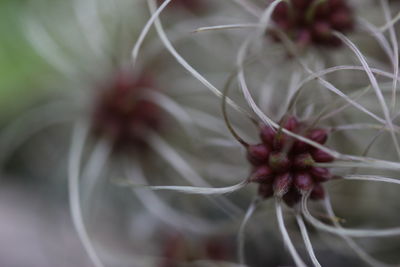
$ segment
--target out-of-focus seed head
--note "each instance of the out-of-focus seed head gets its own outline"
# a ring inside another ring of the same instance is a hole
[[[175,267],[194,260],[205,260],[226,261],[233,257],[233,248],[229,239],[222,236],[213,236],[204,238],[197,240],[192,240],[186,239],[182,234],[176,234],[167,237],[163,244],[163,259],[158,266],[161,267]]]
[[[278,28],[284,32],[297,44],[302,47],[309,45],[316,45],[332,47],[339,46],[341,43],[339,39],[333,35],[333,31],[338,31],[344,33],[350,32],[354,26],[354,18],[353,11],[347,0],[290,0],[278,4],[273,13],[272,17]],[[277,41],[279,41],[278,37],[274,36]]]
[[[93,114],[93,132],[97,135],[111,138],[115,149],[124,149],[130,147],[143,147],[145,133],[148,129],[159,130],[161,121],[160,118],[161,112],[158,106],[152,102],[143,98],[148,90],[155,90],[155,85],[154,80],[149,74],[144,74],[134,77],[131,72],[121,71],[112,79],[104,85],[95,104]]]

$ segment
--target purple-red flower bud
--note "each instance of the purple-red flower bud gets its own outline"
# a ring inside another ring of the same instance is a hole
[[[331,179],[332,176],[327,168],[319,167],[312,167],[310,171],[311,175],[314,177],[315,181],[320,182],[325,182]]]
[[[289,190],[293,182],[293,178],[291,174],[289,173],[286,173],[276,176],[274,181],[273,188],[275,196],[279,197],[283,197]]]
[[[353,21],[351,12],[347,10],[341,10],[341,11],[334,13],[330,18],[330,20],[329,20],[333,28],[337,30],[344,30],[350,28],[352,28]]]
[[[296,153],[301,153],[306,152],[309,148],[310,146],[306,143],[302,141],[296,140],[293,145],[292,151]]]
[[[321,150],[317,149],[311,152],[313,157],[312,158],[317,162],[330,162],[334,161],[334,157],[327,153]]]
[[[320,144],[324,144],[327,140],[328,134],[327,136],[327,131],[323,129],[314,129],[308,134],[308,138]]]
[[[299,125],[299,123],[297,119],[293,116],[290,116],[285,119],[284,118],[284,122],[283,127],[288,130],[291,131],[295,131]]]
[[[323,40],[328,38],[331,37],[332,31],[332,30],[329,24],[325,22],[316,22],[313,27],[313,31],[316,38]]]
[[[310,44],[312,40],[311,38],[312,38],[311,34],[309,30],[304,29],[299,31],[295,39],[296,44],[301,48],[305,48],[306,47]]]
[[[276,131],[270,127],[266,125],[265,125],[261,127],[260,133],[260,137],[263,143],[271,147],[276,133]]]
[[[273,171],[278,172],[287,172],[290,166],[290,161],[286,154],[281,152],[276,152],[278,153],[272,153],[269,158],[269,165]]]
[[[301,172],[303,173],[299,173],[295,174],[294,179],[294,183],[296,187],[299,191],[307,191],[313,188],[314,183],[312,178],[310,174],[306,172]]]
[[[261,183],[272,183],[274,178],[274,175],[271,169],[266,165],[262,165],[262,166],[257,167],[253,172],[250,177],[250,182]]]
[[[304,169],[310,167],[315,163],[313,159],[309,153],[303,153],[305,154],[300,154],[295,157],[294,160],[294,166],[298,169]]]
[[[259,144],[255,145],[250,145],[247,150],[247,156],[249,161],[254,165],[260,165],[268,162],[268,159],[270,152],[269,148],[263,144]]]

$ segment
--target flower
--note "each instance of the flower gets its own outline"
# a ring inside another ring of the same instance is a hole
[[[264,198],[275,196],[282,197],[289,206],[296,204],[301,198],[301,193],[312,190],[311,196],[315,199],[319,199],[323,198],[323,189],[320,184],[329,180],[331,176],[327,168],[315,167],[314,163],[332,162],[335,158],[321,150],[312,147],[303,142],[294,140],[280,131],[275,132],[271,127],[265,125],[260,129],[261,144],[249,145],[247,148],[248,161],[252,164],[253,170],[250,176],[250,181],[259,184],[259,195]],[[327,141],[327,131],[320,129],[309,129],[309,126],[302,124],[294,117],[287,117],[282,120],[283,128],[295,133],[303,134],[315,142],[323,144]]]
[[[272,17],[278,28],[284,32],[296,43],[301,46],[306,46],[310,44],[317,45],[335,47],[339,46],[341,43],[340,39],[333,35],[333,31],[338,31],[344,33],[350,32],[354,26],[354,18],[353,11],[347,0],[315,0],[311,1],[305,0],[292,0],[294,1],[280,2],[274,11]]]

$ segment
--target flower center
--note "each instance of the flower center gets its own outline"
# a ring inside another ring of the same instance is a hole
[[[274,195],[283,198],[287,204],[291,206],[295,204],[299,201],[302,192],[312,190],[311,198],[316,199],[323,198],[323,190],[320,184],[330,179],[331,175],[328,169],[315,166],[315,163],[322,163],[331,162],[335,159],[327,153],[295,139],[285,134],[280,130],[276,131],[268,126],[263,126],[260,130],[260,135],[262,143],[249,146],[247,151],[248,155],[248,159],[252,166],[252,173],[249,179],[252,182],[259,184],[259,195],[264,198],[268,198]],[[281,126],[294,133],[303,135],[317,143],[324,144],[327,140],[328,134],[326,130],[318,128],[310,129],[304,124],[300,123],[295,117],[288,117]]]
[[[279,3],[273,13],[272,18],[276,24],[279,30],[283,31],[290,38],[301,47],[305,47],[311,44],[334,47],[340,46],[341,42],[337,37],[333,35],[334,31],[345,33],[351,31],[354,26],[354,18],[352,8],[347,4],[347,0],[291,0]],[[280,42],[280,38],[274,35],[276,40]]]
[[[95,105],[93,115],[93,129],[95,134],[112,138],[115,149],[131,147],[141,147],[145,144],[144,139],[146,131],[150,129],[157,130],[160,126],[160,110],[158,106],[145,98],[147,92],[156,89],[152,78],[143,74],[135,79],[130,73],[121,72],[102,90]]]

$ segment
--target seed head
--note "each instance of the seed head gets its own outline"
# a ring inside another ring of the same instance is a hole
[[[297,140],[287,135],[280,129],[275,131],[267,126],[262,126],[260,129],[260,135],[262,142],[248,147],[248,160],[252,164],[253,168],[249,181],[260,184],[258,194],[264,198],[270,197],[274,195],[282,198],[290,207],[299,201],[301,193],[317,188],[319,184],[328,180],[332,177],[328,169],[314,166],[316,163],[329,162],[335,160],[332,156],[323,151],[305,143]],[[318,128],[310,129],[310,126],[300,122],[293,116],[283,118],[281,122],[282,127],[295,133],[303,135],[318,143],[323,144],[327,141],[328,133],[326,130]],[[316,190],[314,199],[319,199],[323,196],[322,187]]]
[[[143,147],[144,143],[144,135],[147,129],[151,129],[155,130],[160,128],[160,117],[161,113],[159,107],[155,104],[144,98],[147,91],[151,90],[155,90],[154,80],[147,74],[142,74],[136,78],[129,72],[121,71],[103,87],[95,105],[93,113],[93,130],[95,134],[109,137],[113,140],[114,148],[118,149],[135,146]]]
[[[279,29],[283,31],[296,43],[302,47],[313,44],[323,46],[336,47],[341,44],[340,40],[332,34],[335,31],[346,33],[352,30],[354,26],[354,21],[353,10],[348,4],[348,0],[289,0],[279,4],[274,11],[272,17]],[[280,41],[278,37],[276,41]]]

